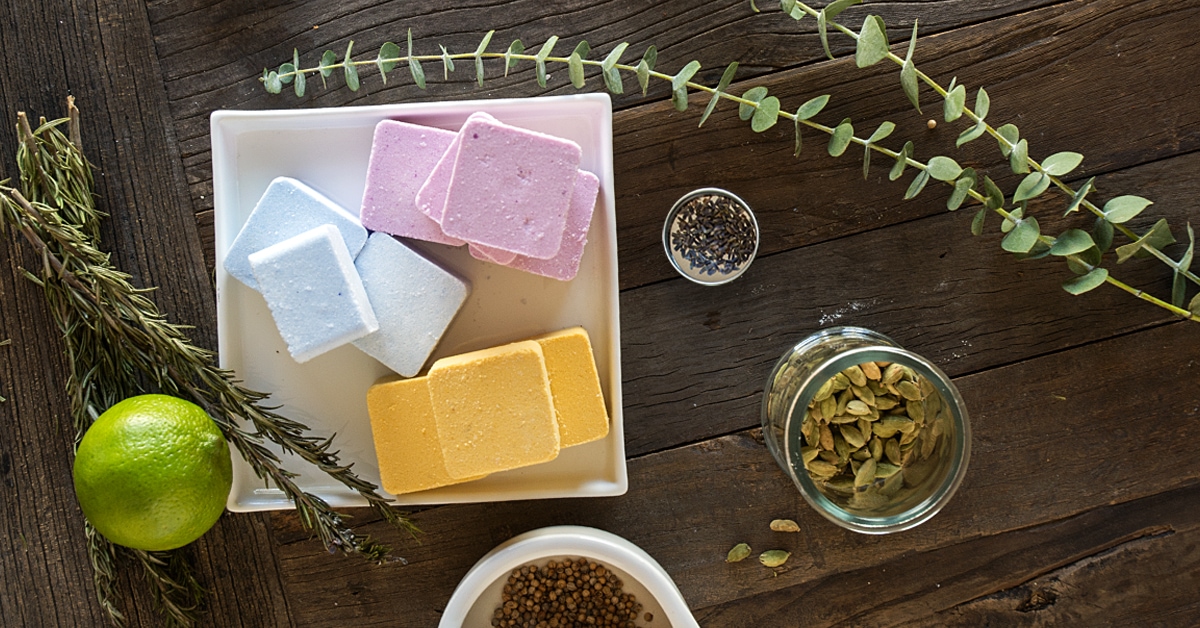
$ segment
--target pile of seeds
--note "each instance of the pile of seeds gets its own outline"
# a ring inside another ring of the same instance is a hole
[[[623,582],[604,565],[581,558],[568,558],[561,561],[550,561],[543,567],[527,565],[514,569],[503,588],[502,605],[495,609],[491,625],[497,627],[553,628],[597,627],[637,628],[636,621],[643,608],[633,595],[623,592]],[[652,614],[645,613],[645,621],[652,621]]]
[[[750,260],[756,249],[756,238],[755,227],[745,208],[733,199],[723,195],[709,194],[691,199],[681,207],[675,219],[671,235],[671,247],[689,262],[690,268],[704,274],[731,273]]]
[[[902,501],[921,489],[921,485],[939,466],[938,452],[944,445],[950,424],[950,409],[929,381],[902,364],[883,362],[865,362],[847,368],[824,383],[809,404],[801,429],[806,445],[800,451],[810,477],[829,496],[839,498],[846,507],[862,510],[879,509]]]

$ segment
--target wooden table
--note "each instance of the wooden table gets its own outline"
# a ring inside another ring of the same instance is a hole
[[[998,219],[979,238],[970,235],[971,210],[946,212],[947,187],[931,186],[916,200],[902,201],[909,179],[888,183],[882,159],[863,182],[858,151],[832,159],[815,132],[795,160],[790,122],[755,135],[727,103],[698,131],[704,97],[682,114],[670,107],[668,85],[656,80],[645,98],[629,79],[614,117],[626,437],[630,489],[624,497],[435,507],[414,513],[423,533],[418,544],[361,510],[358,528],[395,544],[408,564],[377,565],[327,554],[301,530],[294,514],[228,515],[192,549],[209,595],[205,626],[433,626],[459,578],[487,550],[516,534],[550,524],[583,524],[610,530],[643,547],[669,570],[703,626],[934,625],[1194,625],[1200,615],[1200,394],[1200,327],[1107,286],[1077,298],[1059,288],[1071,276],[1059,259],[1018,262],[1001,250]],[[790,112],[815,94],[834,95],[819,120],[831,125],[850,115],[863,136],[885,119],[898,124],[889,146],[914,140],[919,158],[945,153],[992,176],[1011,194],[1017,183],[990,138],[954,149],[963,122],[925,126],[942,104],[926,89],[922,116],[903,98],[895,65],[856,69],[849,38],[830,37],[838,61],[824,61],[813,18],[793,23],[768,0],[756,16],[747,2],[482,2],[445,9],[443,1],[249,2],[238,0],[48,0],[0,8],[2,176],[13,176],[15,112],[58,118],[70,93],[83,109],[85,149],[98,168],[106,247],[139,284],[159,286],[154,298],[172,320],[194,325],[197,343],[216,347],[209,114],[215,109],[295,108],[573,93],[563,68],[541,89],[527,63],[503,78],[493,63],[484,87],[475,86],[468,62],[446,82],[435,67],[423,92],[400,71],[385,85],[367,71],[359,92],[309,79],[309,96],[268,95],[256,79],[298,50],[310,61],[324,48],[374,54],[385,40],[403,42],[410,27],[419,49],[472,50],[487,29],[496,29],[496,50],[518,37],[532,47],[557,34],[567,50],[585,36],[600,56],[627,40],[630,59],[656,44],[659,68],[671,74],[694,58],[704,66],[697,78],[713,86],[729,61],[741,62],[732,92],[766,84]],[[1064,149],[1087,155],[1073,182],[1097,175],[1098,199],[1134,192],[1157,202],[1132,224],[1140,230],[1166,216],[1182,238],[1184,222],[1200,223],[1200,57],[1198,0],[945,0],[938,2],[872,2],[842,14],[855,29],[869,11],[881,14],[900,43],[919,17],[918,67],[939,80],[989,90],[992,122],[1015,121],[1038,159]],[[784,349],[817,329],[841,323],[873,328],[930,359],[953,377],[969,407],[974,434],[970,469],[957,496],[935,519],[909,532],[874,538],[841,530],[807,506],[764,448],[758,426],[764,377]],[[100,626],[72,484],[65,362],[41,293],[20,272],[39,263],[27,247],[8,237],[0,247],[0,339],[13,339],[0,349],[0,414],[0,624],[16,626]],[[764,234],[758,259],[746,275],[724,288],[701,288],[673,275],[659,244],[662,217],[675,198],[702,185],[730,188],[754,206]],[[751,561],[727,566],[724,553],[740,541],[795,553],[775,574]],[[1156,261],[1134,261],[1117,268],[1125,281],[1169,295],[1171,277]],[[131,625],[157,625],[152,605],[131,568],[121,580]],[[1047,195],[1030,206],[1049,233],[1087,220],[1060,217],[1064,200]],[[781,516],[799,521],[801,534],[772,534],[766,523]],[[589,75],[587,90],[602,90],[599,76]]]

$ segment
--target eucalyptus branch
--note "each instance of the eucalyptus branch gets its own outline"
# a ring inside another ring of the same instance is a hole
[[[64,337],[64,349],[71,368],[68,384],[77,445],[82,434],[101,412],[123,398],[146,391],[151,386],[167,394],[190,398],[206,410],[227,438],[263,480],[273,483],[295,502],[302,525],[317,535],[330,552],[358,553],[376,561],[386,558],[389,548],[355,534],[324,500],[303,491],[292,480],[296,474],[283,468],[279,456],[263,444],[265,440],[315,466],[362,495],[381,517],[412,532],[411,524],[378,493],[374,485],[360,478],[331,451],[332,439],[313,437],[305,426],[261,406],[267,395],[242,388],[229,372],[214,367],[214,354],[189,343],[185,327],[167,322],[147,295],[150,290],[134,288],[128,275],[115,269],[95,238],[101,213],[94,208],[89,166],[76,145],[56,128],[66,122],[70,134],[78,138],[77,111],[70,102],[71,117],[30,128],[25,117],[19,115],[20,153],[18,157],[24,191],[0,184],[0,229],[14,228],[41,259],[40,272],[25,275],[44,289],[51,312]],[[98,599],[116,626],[124,622],[111,598],[118,550],[140,562],[164,613],[183,622],[200,603],[187,561],[166,553],[147,558],[113,545],[88,526],[86,530]]]
[[[521,40],[514,40],[504,53],[486,51],[495,32],[489,31],[474,52],[451,54],[443,45],[441,55],[415,55],[411,30],[408,31],[406,56],[395,43],[385,42],[374,59],[352,60],[352,40],[340,62],[335,52],[326,49],[316,67],[302,68],[296,49],[291,61],[274,70],[264,69],[261,81],[269,93],[280,93],[286,84],[293,84],[296,96],[304,96],[308,74],[319,74],[323,82],[340,68],[352,92],[360,88],[358,68],[375,64],[385,84],[388,72],[405,63],[417,87],[426,88],[424,62],[442,62],[446,79],[455,68],[455,61],[473,60],[478,84],[484,84],[484,59],[502,59],[505,74],[521,61],[534,61],[538,85],[547,86],[546,63],[566,63],[571,83],[577,88],[585,87],[585,67],[598,67],[607,90],[619,95],[624,90],[621,72],[634,73],[645,95],[650,77],[670,82],[674,106],[681,111],[688,107],[688,89],[712,94],[699,123],[701,127],[721,99],[739,104],[739,117],[750,122],[753,131],[764,132],[782,118],[793,121],[796,156],[802,148],[801,126],[813,128],[831,136],[827,152],[838,157],[853,143],[864,147],[864,177],[868,176],[872,151],[897,160],[888,178],[895,180],[910,166],[919,170],[904,198],[915,198],[932,177],[954,187],[947,209],[957,210],[968,197],[984,205],[972,222],[972,232],[979,236],[988,210],[1002,215],[1003,248],[1027,259],[1052,255],[1063,257],[1078,276],[1062,285],[1070,294],[1081,294],[1106,282],[1188,320],[1200,321],[1200,293],[1185,310],[1186,281],[1200,283],[1190,270],[1195,236],[1189,224],[1189,249],[1177,263],[1159,249],[1175,241],[1163,220],[1141,237],[1122,225],[1151,203],[1134,195],[1117,197],[1100,209],[1085,198],[1092,181],[1076,192],[1059,178],[1075,169],[1083,159],[1078,153],[1058,153],[1039,163],[1028,156],[1028,141],[1021,139],[1014,124],[995,129],[985,121],[990,102],[985,89],[979,89],[974,110],[967,107],[965,86],[953,84],[947,90],[916,68],[912,60],[918,33],[915,22],[906,57],[902,59],[890,51],[883,19],[868,15],[860,34],[832,20],[843,11],[864,0],[835,0],[819,11],[794,0],[782,0],[781,9],[797,21],[807,15],[816,16],[823,49],[832,58],[826,33],[831,26],[856,40],[856,62],[863,68],[887,58],[901,65],[901,84],[919,112],[918,79],[925,82],[944,98],[947,122],[966,116],[976,124],[958,137],[960,146],[988,132],[997,138],[1014,171],[1029,174],[1012,196],[1016,209],[1007,212],[1005,195],[987,176],[983,181],[984,194],[977,191],[978,175],[948,157],[937,156],[924,163],[915,160],[912,141],[897,152],[878,145],[894,131],[896,125],[885,120],[867,139],[856,136],[850,118],[832,127],[811,120],[828,103],[829,95],[812,98],[793,113],[781,110],[781,103],[763,87],[755,87],[738,96],[726,92],[736,72],[737,62],[729,64],[716,88],[692,81],[701,64],[693,60],[672,76],[654,70],[658,50],[651,45],[636,66],[619,63],[629,44],[619,43],[602,61],[586,59],[591,50],[586,41],[580,42],[568,57],[550,56],[559,38],[550,37],[535,54],[527,54]],[[1111,242],[1114,228],[1134,241],[1117,249],[1118,264],[1136,255],[1158,257],[1175,271],[1172,304],[1118,281],[1099,265]],[[1076,228],[1055,239],[1042,235],[1035,217],[1026,216],[1027,201],[1045,192],[1052,184],[1073,196],[1067,214],[1082,206],[1098,216],[1094,236]]]
[[[1042,195],[1051,185],[1072,198],[1066,213],[1070,214],[1082,207],[1098,217],[1093,232],[1093,244],[1109,243],[1088,256],[1095,260],[1094,268],[1109,245],[1115,229],[1133,242],[1117,249],[1118,265],[1135,255],[1155,257],[1172,269],[1174,276],[1171,311],[1177,313],[1187,311],[1192,315],[1200,314],[1200,294],[1196,295],[1184,311],[1187,281],[1200,286],[1200,278],[1190,270],[1194,251],[1194,234],[1191,225],[1187,225],[1189,246],[1178,262],[1161,251],[1162,247],[1175,242],[1168,226],[1157,224],[1148,232],[1140,236],[1124,225],[1152,203],[1139,196],[1121,196],[1111,199],[1102,209],[1085,198],[1093,188],[1094,177],[1077,190],[1060,179],[1081,164],[1084,156],[1073,152],[1062,152],[1049,156],[1041,163],[1029,156],[1028,142],[1019,137],[1019,131],[1013,123],[994,128],[986,120],[990,100],[984,88],[978,90],[974,111],[966,105],[966,88],[952,80],[949,88],[944,88],[935,80],[917,69],[912,59],[917,39],[917,24],[915,20],[906,56],[902,58],[890,51],[884,21],[877,15],[868,15],[860,33],[833,21],[839,13],[864,0],[836,0],[819,11],[798,0],[781,0],[782,11],[798,21],[807,15],[817,18],[819,35],[827,55],[832,59],[827,40],[827,28],[832,27],[853,39],[856,44],[856,64],[865,68],[886,58],[901,67],[901,85],[914,106],[920,112],[918,80],[931,87],[944,101],[944,113],[947,123],[965,115],[974,124],[960,135],[956,144],[961,146],[987,133],[996,139],[1003,155],[1009,158],[1014,173],[1027,175],[1013,196],[1013,203],[1020,203]],[[1142,293],[1125,286],[1126,291],[1143,298]]]

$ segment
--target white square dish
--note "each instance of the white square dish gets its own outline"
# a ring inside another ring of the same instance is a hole
[[[366,405],[366,390],[379,379],[394,373],[349,344],[301,364],[292,360],[261,295],[229,276],[220,262],[260,196],[275,176],[290,176],[307,183],[355,214],[360,207],[374,128],[380,120],[393,119],[454,130],[473,112],[485,111],[503,122],[573,140],[582,147],[582,167],[600,178],[600,193],[579,272],[574,281],[562,282],[475,260],[465,248],[405,240],[409,245],[471,282],[472,292],[430,359],[489,347],[580,324],[589,332],[611,421],[610,433],[603,440],[568,448],[551,462],[492,475],[477,481],[395,497],[398,504],[430,504],[619,495],[627,490],[622,409],[616,237],[612,158],[611,103],[606,94],[589,94],[541,98],[425,103],[327,109],[272,111],[216,111],[211,118],[220,367],[233,370],[248,388],[272,394],[267,403],[280,405],[280,413],[309,426],[317,436],[336,435],[334,447],[363,479],[379,484],[379,472]],[[282,492],[258,479],[240,456],[234,453],[234,481],[227,508],[236,512],[293,508]],[[285,455],[284,466],[300,474],[296,483],[337,507],[366,505],[361,497],[298,458]]]

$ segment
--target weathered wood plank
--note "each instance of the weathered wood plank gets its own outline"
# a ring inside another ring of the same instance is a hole
[[[792,21],[773,7],[756,17],[742,0],[700,5],[661,3],[649,7],[630,2],[584,3],[525,3],[448,9],[438,2],[366,2],[294,5],[193,0],[186,2],[150,2],[149,7],[196,212],[212,208],[208,115],[215,108],[290,108],[298,106],[389,103],[415,100],[507,97],[573,93],[563,69],[553,72],[547,89],[537,87],[531,66],[522,65],[505,78],[491,74],[485,89],[475,87],[468,67],[442,80],[434,64],[427,68],[431,81],[426,92],[417,89],[402,69],[384,86],[373,72],[364,72],[364,89],[356,94],[347,90],[337,76],[327,91],[310,82],[310,95],[299,101],[290,95],[268,96],[257,81],[262,69],[288,61],[294,47],[311,63],[324,48],[344,52],[347,40],[355,39],[355,50],[369,58],[385,40],[401,41],[411,26],[420,52],[437,52],[436,43],[457,52],[473,50],[484,32],[496,28],[493,48],[499,50],[515,37],[534,47],[553,34],[563,38],[558,50],[564,54],[580,39],[586,38],[600,55],[622,40],[631,43],[629,60],[653,43],[659,49],[659,68],[672,73],[693,58],[703,63],[699,78],[714,85],[729,61],[740,61],[740,77],[747,78],[823,59],[814,20]],[[925,33],[934,33],[1051,4],[1050,0],[955,1],[932,3],[876,2],[868,10],[880,13],[893,25],[893,40],[904,37],[918,15]],[[615,106],[622,108],[646,101],[631,78]],[[648,99],[663,99],[669,95],[667,84],[657,81]],[[834,49],[843,55],[853,51],[848,38],[834,38]],[[867,9],[844,14],[848,24],[858,27]],[[598,89],[599,80],[592,72],[591,89]],[[744,135],[735,145],[748,141]]]
[[[776,466],[753,430],[631,460],[630,492],[622,498],[441,506],[417,514],[416,521],[426,532],[419,547],[406,543],[408,564],[377,568],[312,553],[310,545],[284,544],[279,552],[295,614],[307,626],[355,622],[364,625],[431,625],[456,582],[479,556],[501,541],[526,530],[561,523],[592,525],[623,535],[647,550],[673,575],[691,606],[699,610],[776,590],[808,586],[823,579],[1002,535],[1020,538],[1029,527],[1050,524],[1094,510],[1196,485],[1200,472],[1191,465],[1192,445],[1200,435],[1200,412],[1189,395],[1179,395],[1179,382],[1196,380],[1200,354],[1188,324],[1176,323],[956,379],[969,405],[975,437],[970,469],[961,490],[941,514],[913,531],[873,538],[841,530],[810,509]],[[757,550],[779,547],[796,552],[777,577],[752,561],[727,566],[723,559],[729,547],[744,540]],[[776,517],[794,518],[804,531],[786,536],[768,531],[767,522]],[[1062,565],[1062,560],[1031,551],[1030,561],[1045,560],[1026,571],[1038,575]],[[403,542],[382,524],[370,524],[363,529]]]
[[[1140,625],[1193,625],[1198,602],[1195,595],[1200,568],[1196,539],[1200,532],[1200,493],[1192,486],[1145,498],[1092,510],[1072,518],[899,557],[877,565],[738,600],[701,611],[698,618],[703,626],[787,625],[806,626],[986,626],[1114,625],[1127,621]]]
[[[1190,44],[1189,25],[1200,19],[1200,2],[1112,1],[1068,3],[925,38],[914,57],[919,67],[945,85],[953,75],[972,92],[984,85],[991,96],[991,123],[1016,122],[1029,140],[1031,155],[1040,159],[1059,150],[1074,150],[1088,157],[1077,177],[1097,174],[1200,149],[1200,111],[1192,105],[1200,94],[1200,44]],[[694,96],[689,112],[677,113],[665,102],[618,114],[614,133],[623,288],[674,276],[659,244],[663,216],[675,200],[695,187],[720,186],[741,195],[755,210],[763,235],[760,256],[896,224],[942,211],[949,191],[936,183],[914,201],[901,200],[914,172],[893,183],[885,180],[891,162],[876,154],[869,182],[862,182],[861,148],[855,147],[836,160],[826,154],[827,135],[806,129],[807,144],[799,159],[792,159],[794,134],[786,120],[756,137],[727,104],[698,131],[695,126],[707,97]],[[849,116],[863,138],[885,119],[897,123],[897,131],[882,144],[898,149],[911,138],[922,160],[941,153],[991,175],[1011,194],[1017,183],[992,139],[984,138],[957,150],[953,142],[969,122],[943,123],[940,100],[927,88],[923,90],[924,116],[914,111],[899,89],[897,68],[886,61],[868,70],[857,70],[850,58],[740,83],[738,89],[765,84],[789,111],[818,94],[833,94],[829,108],[816,119],[830,127]],[[1137,191],[1121,189],[1100,178],[1101,199]],[[1182,42],[1168,55],[1149,41]],[[929,117],[940,122],[935,131],[925,128]]]
[[[975,239],[969,232],[970,212],[942,213],[886,229],[874,230],[765,257],[755,262],[743,277],[725,287],[703,288],[678,279],[621,293],[623,366],[627,447],[632,456],[759,425],[760,394],[772,365],[789,347],[820,328],[836,325],[861,325],[889,335],[905,347],[927,357],[955,377],[1165,322],[1172,316],[1107,285],[1080,297],[1069,296],[1059,285],[1072,276],[1059,259],[1018,262],[999,248],[998,219],[986,235]],[[1109,175],[1110,189],[1140,189],[1160,202],[1151,209],[1178,227],[1195,212],[1191,181],[1171,174],[1200,168],[1198,152]],[[1167,276],[1158,262],[1140,261],[1113,267],[1113,275],[1168,296]],[[1065,227],[1047,219],[1047,229]]]
[[[74,94],[82,111],[84,151],[97,166],[97,190],[101,208],[113,215],[104,225],[103,238],[117,266],[133,275],[137,284],[161,286],[153,297],[172,321],[194,324],[197,343],[215,347],[214,306],[193,212],[185,194],[186,184],[144,4],[117,0],[91,3],[64,1],[7,6],[0,17],[0,53],[4,61],[0,74],[0,144],[4,151],[0,178],[14,174],[10,150],[15,150],[14,115],[19,110],[56,119],[65,113],[65,96]],[[9,523],[0,539],[0,614],[12,625],[98,626],[104,623],[93,589],[79,510],[73,495],[70,466],[73,435],[64,388],[67,369],[40,291],[22,277],[17,267],[36,268],[39,263],[19,241],[10,239],[0,250],[4,271],[0,276],[0,336],[13,339],[13,346],[0,348],[0,387],[9,400],[0,405],[0,468],[5,494],[0,514]],[[288,623],[286,606],[270,550],[274,542],[262,516],[227,517],[194,548],[203,581],[211,588],[212,626],[277,625]],[[159,624],[138,569],[130,565],[120,584],[131,626]]]

